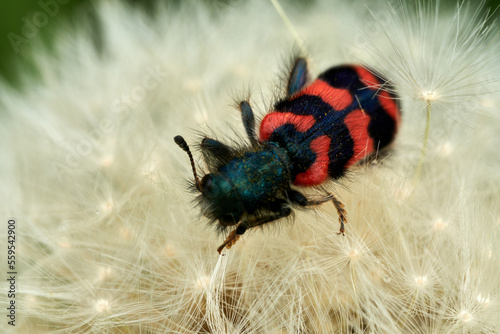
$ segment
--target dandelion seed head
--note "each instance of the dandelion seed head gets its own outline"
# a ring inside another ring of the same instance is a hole
[[[432,102],[438,100],[440,96],[438,92],[436,91],[425,90],[421,92],[421,99],[427,102]]]
[[[363,43],[360,47],[368,52],[361,59],[371,58],[368,63],[377,60],[377,67],[390,75],[401,95],[418,99],[427,103],[432,102],[462,104],[476,98],[477,92],[486,92],[494,86],[494,80],[487,79],[489,70],[494,67],[495,59],[489,46],[491,39],[495,38],[491,27],[486,24],[486,14],[482,15],[482,6],[471,6],[465,5],[457,6],[454,12],[447,12],[438,4],[418,2],[408,2],[400,1],[395,5],[371,14],[375,22],[380,21],[381,28],[377,35],[377,44]],[[394,49],[389,57],[387,50],[381,50],[382,46]],[[369,30],[364,29],[362,33],[369,35]],[[439,11],[440,20],[434,19]]]
[[[402,273],[402,278],[404,278],[405,285],[408,290],[411,294],[417,294],[415,298],[420,301],[424,298],[427,298],[434,295],[435,281],[435,272],[430,271],[436,269],[431,263],[423,262],[424,263],[415,265],[422,267],[421,269],[413,268],[408,272]]]
[[[309,48],[311,79],[329,67],[356,60],[343,56],[343,52],[364,42],[356,54],[359,60],[391,81],[403,109],[402,125],[389,154],[378,154],[376,164],[353,166],[339,188],[333,182],[323,185],[345,202],[348,218],[345,237],[336,235],[338,215],[330,202],[313,209],[295,210],[295,219],[283,219],[251,230],[222,258],[215,251],[221,240],[199,213],[194,194],[185,190],[185,176],[192,182],[189,158],[171,140],[176,135],[185,135],[198,167],[206,169],[197,139],[190,132],[205,133],[226,143],[227,128],[242,129],[240,111],[230,109],[234,98],[249,98],[258,120],[280,100],[286,80],[277,80],[286,70],[281,55],[288,53],[294,40],[268,1],[248,1],[215,8],[187,2],[146,14],[120,1],[97,2],[95,20],[100,21],[100,50],[86,28],[64,29],[53,39],[54,50],[33,49],[33,66],[40,72],[36,80],[28,79],[19,90],[0,80],[1,133],[0,148],[6,157],[0,162],[0,178],[8,191],[0,195],[12,210],[27,215],[18,221],[22,264],[23,302],[26,311],[24,332],[43,327],[49,332],[162,332],[329,333],[333,332],[430,333],[454,333],[462,325],[469,332],[492,332],[500,327],[500,307],[496,300],[500,270],[495,239],[500,221],[498,214],[498,155],[500,124],[470,113],[498,106],[499,67],[495,63],[499,42],[492,37],[481,15],[465,4],[453,11],[426,5],[426,1],[402,2],[386,6],[387,1],[346,2],[339,0],[321,0],[296,8],[293,1],[281,3]],[[414,181],[412,171],[422,135],[421,122],[415,122],[427,105],[432,105],[432,121],[429,136],[429,158],[424,161],[425,178]],[[465,130],[454,116],[466,113],[477,124]],[[306,198],[319,198],[318,189],[305,189]],[[352,25],[361,28],[363,40],[357,37]],[[343,37],[349,40],[346,49],[339,42]],[[457,111],[447,118],[439,112]]]

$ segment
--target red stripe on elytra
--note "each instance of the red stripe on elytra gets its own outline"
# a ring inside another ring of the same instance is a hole
[[[354,143],[353,148],[353,155],[346,164],[346,168],[352,165],[358,161],[358,160],[362,159],[374,151],[374,143],[368,132],[368,127],[370,120],[369,115],[364,112],[360,109],[357,109],[348,114],[345,118],[344,122],[348,129],[351,137]]]
[[[273,112],[266,115],[262,121],[260,127],[259,133],[259,137],[260,141],[264,141],[269,139],[274,130],[285,124],[290,124],[294,125],[296,130],[300,132],[304,132],[311,128],[315,123],[314,116],[310,115],[297,115],[293,113],[289,112]]]
[[[360,66],[354,66],[354,68],[360,78],[361,81],[372,90],[377,90],[381,88],[380,83],[374,75],[369,71],[365,68]]]
[[[305,172],[297,174],[293,182],[294,185],[311,186],[318,185],[324,182],[328,177],[328,172],[329,158],[328,154],[331,140],[328,136],[324,135],[312,140],[310,146],[311,150],[316,153],[316,157],[313,163]]]
[[[329,104],[333,109],[338,111],[346,108],[352,104],[353,98],[351,94],[347,89],[335,88],[331,86],[327,83],[320,79],[316,79],[312,84],[303,90],[299,91],[293,98],[299,97],[303,95],[309,95],[316,96],[320,97],[323,101]]]

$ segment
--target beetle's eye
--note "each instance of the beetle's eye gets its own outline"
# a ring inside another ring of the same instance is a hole
[[[205,196],[209,197],[211,196],[213,180],[210,174],[208,174],[204,176],[201,181],[201,190]]]
[[[227,214],[220,217],[219,218],[219,222],[224,226],[228,226],[235,225],[237,222],[233,216],[234,215]]]

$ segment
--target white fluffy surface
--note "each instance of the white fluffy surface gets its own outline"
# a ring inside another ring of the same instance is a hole
[[[37,46],[33,51],[39,77],[27,77],[21,92],[2,82],[0,89],[2,148],[2,219],[17,218],[18,283],[16,332],[204,333],[494,333],[500,331],[500,153],[499,39],[483,25],[484,14],[463,8],[453,11],[437,10],[433,4],[412,6],[371,1],[351,3],[325,0],[308,7],[282,3],[309,51],[313,76],[335,64],[360,61],[382,71],[393,82],[402,99],[403,123],[391,154],[374,166],[356,166],[347,181],[327,185],[345,202],[349,219],[346,236],[338,236],[337,214],[329,203],[316,210],[296,210],[295,223],[277,222],[245,235],[223,258],[215,251],[223,239],[205,224],[185,187],[185,180],[192,177],[188,157],[171,139],[181,133],[191,145],[200,169],[204,166],[196,146],[198,130],[217,134],[219,139],[234,138],[232,131],[243,132],[239,112],[233,108],[234,100],[248,98],[260,116],[266,112],[279,91],[284,62],[290,58],[295,41],[269,1],[238,3],[215,10],[187,3],[178,8],[159,7],[151,17],[117,2],[100,2],[96,9],[102,29],[102,50],[98,53],[84,24],[73,32],[61,29],[52,54]],[[423,142],[426,106],[430,106],[432,115],[428,147],[421,175],[414,177]],[[1,239],[7,240],[5,223]],[[3,254],[0,267],[7,268]],[[8,299],[1,293],[2,306]]]

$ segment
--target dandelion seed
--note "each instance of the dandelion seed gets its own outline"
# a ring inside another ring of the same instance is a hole
[[[244,64],[240,64],[233,67],[233,71],[238,77],[243,78],[248,77],[251,73],[251,72],[247,65],[246,67]]]
[[[153,159],[146,161],[142,168],[141,167],[142,175],[143,175],[149,178],[156,178],[158,171],[157,161],[162,161],[160,160]]]
[[[458,315],[459,319],[464,322],[470,322],[473,318],[472,314],[464,310],[462,310]]]
[[[481,106],[492,109],[495,108],[496,108],[497,104],[496,103],[493,99],[486,98],[482,98],[480,101]]]
[[[100,267],[98,270],[98,272],[97,277],[98,281],[102,281],[106,279],[111,276],[112,270],[112,268],[108,267]]]
[[[489,302],[490,302],[490,298],[488,297],[483,297],[482,295],[478,295],[477,300],[477,301],[485,307],[488,306]]]
[[[124,240],[128,240],[132,239],[133,235],[133,231],[126,227],[120,227],[119,232],[120,237],[124,239]]]
[[[196,280],[195,284],[195,288],[198,290],[205,290],[209,288],[210,284],[210,276],[206,275],[202,275]]]
[[[426,100],[425,108],[426,112],[426,121],[425,125],[424,136],[420,157],[418,162],[417,165],[415,173],[414,182],[417,182],[420,178],[421,171],[423,167],[423,164],[425,157],[427,149],[427,145],[428,141],[430,128],[431,114],[432,100]]]
[[[384,273],[380,268],[373,268],[370,272],[371,276],[373,280],[374,281],[378,282],[384,279],[385,278]]]
[[[414,189],[413,185],[409,182],[405,182],[405,183],[401,185],[395,190],[394,195],[396,200],[400,203],[402,203],[406,201],[410,196],[413,193]]]
[[[203,107],[199,107],[194,114],[194,118],[195,122],[201,125],[206,126],[207,126],[207,121],[209,121],[209,116],[208,111]]]
[[[104,201],[100,204],[98,209],[96,209],[96,213],[99,215],[102,213],[106,213],[110,212],[113,208],[114,205],[113,200],[109,199],[109,200]]]
[[[191,92],[198,92],[202,90],[203,88],[203,82],[201,79],[197,78],[193,78],[184,80],[182,87],[185,90]]]
[[[70,226],[69,222],[65,221],[62,221],[59,225],[59,231],[63,232],[68,230],[68,229]]]
[[[350,248],[346,253],[346,254],[350,259],[351,260],[355,260],[360,258],[361,254],[361,253],[358,249],[354,248]]]
[[[26,308],[29,309],[35,309],[38,305],[38,301],[36,297],[31,295],[30,295],[25,298],[26,304]]]
[[[427,276],[418,276],[414,278],[417,288],[421,288],[427,285]]]
[[[436,231],[442,231],[448,228],[448,223],[443,220],[444,219],[439,218],[435,220],[433,224],[433,230]]]
[[[444,157],[446,157],[450,156],[454,149],[454,145],[449,141],[447,141],[442,144],[437,146],[436,151],[436,153]]]
[[[170,244],[167,244],[164,248],[164,254],[168,257],[173,257],[177,255],[177,248]]]
[[[105,299],[100,299],[95,302],[94,309],[99,313],[109,312],[111,306],[109,301]]]
[[[277,334],[288,334],[289,332],[287,330],[283,329],[282,330],[278,330],[274,333]]]
[[[101,158],[100,163],[101,166],[107,168],[105,167],[110,167],[114,162],[115,158],[114,155],[110,154],[108,154]]]
[[[65,237],[63,237],[58,243],[59,246],[63,248],[71,248],[72,246],[71,242]]]

